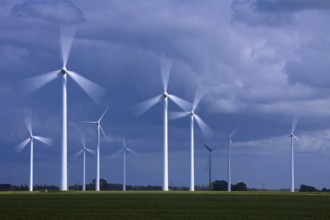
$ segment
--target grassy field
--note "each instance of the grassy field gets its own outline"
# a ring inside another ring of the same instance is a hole
[[[12,193],[0,193],[0,219],[80,219],[184,219],[330,219],[330,194],[324,193],[292,193],[268,192],[241,192],[196,192],[192,193],[188,192],[87,192],[56,192],[40,193],[36,192],[32,193],[26,192],[22,193],[14,192]]]

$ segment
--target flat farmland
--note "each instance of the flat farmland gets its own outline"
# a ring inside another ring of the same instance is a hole
[[[49,192],[45,193],[35,192],[31,193],[27,192],[12,192],[0,193],[0,219],[80,219],[78,220],[87,219],[330,219],[330,193],[294,193],[268,192],[152,192],[128,192]]]

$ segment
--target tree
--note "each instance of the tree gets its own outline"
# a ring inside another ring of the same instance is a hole
[[[232,190],[235,191],[247,191],[247,187],[245,183],[244,182],[240,182],[235,185],[233,185]]]
[[[305,185],[302,184],[300,187],[299,192],[317,192],[318,191],[315,187],[311,186]]]
[[[226,191],[228,187],[228,185],[226,181],[222,180],[217,180],[213,182],[212,185],[212,189],[215,191]]]

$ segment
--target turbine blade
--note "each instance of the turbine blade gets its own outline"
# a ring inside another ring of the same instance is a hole
[[[174,95],[170,94],[167,96],[183,110],[186,111],[190,111],[188,110],[192,108],[191,102],[190,104],[188,101],[187,101]]]
[[[60,37],[61,49],[62,61],[63,67],[66,67],[70,53],[72,46],[74,38],[77,28],[74,26],[61,26],[60,31]]]
[[[34,136],[34,140],[35,139],[49,146],[51,146],[53,142],[52,139],[44,137],[38,136]]]
[[[22,142],[15,147],[16,152],[19,153],[27,146],[30,141],[30,138],[28,138]]]
[[[96,121],[80,121],[80,123],[85,123],[96,124],[98,122]]]
[[[185,117],[189,116],[188,115],[188,113],[186,112],[169,112],[169,120],[174,120],[179,119]]]
[[[213,131],[209,127],[196,113],[194,116],[194,117],[196,120],[196,121],[202,132],[205,137],[209,137],[213,135]]]
[[[156,96],[140,103],[136,105],[134,109],[137,115],[140,116],[145,112],[162,100],[162,96],[158,95],[159,96]]]
[[[205,96],[206,92],[206,91],[201,89],[201,87],[199,86],[196,91],[196,92],[192,106],[193,111],[195,111],[198,105],[204,96]]]
[[[212,151],[212,147],[211,149],[207,144],[204,143],[204,147],[209,151]]]
[[[55,79],[59,76],[59,74],[60,70],[57,70],[53,71],[36,76],[29,78],[24,80],[20,83],[21,87],[26,94],[29,94],[37,90]]]
[[[97,103],[98,102],[102,99],[106,92],[106,90],[102,87],[84,77],[73,71],[67,71],[69,76],[82,88],[93,101]]]
[[[291,132],[291,134],[294,134],[296,127],[299,122],[299,119],[298,118],[294,118],[292,121]]]
[[[126,137],[123,137],[122,140],[123,147],[126,147]]]
[[[77,158],[82,154],[84,150],[82,149],[80,150],[74,154],[74,158],[76,159]]]
[[[166,92],[167,91],[169,79],[172,65],[173,60],[164,56],[163,56],[159,58],[160,70],[161,70],[162,80],[164,92]]]
[[[105,156],[110,159],[111,158],[113,158],[123,153],[123,148],[121,149],[116,151],[108,156]]]
[[[30,115],[28,116],[26,116],[25,119],[25,124],[29,132],[30,136],[34,135],[33,134],[32,127],[32,120]]]
[[[100,124],[100,129],[106,140],[108,140],[108,138],[105,133],[101,125]]]
[[[104,116],[107,111],[108,111],[109,107],[107,107],[101,116],[98,121],[100,122]]]
[[[83,148],[87,147],[86,146],[86,141],[85,136],[81,135],[80,138]]]
[[[232,131],[229,136],[229,138],[231,138],[239,131],[239,127],[235,127]]]
[[[139,154],[135,151],[129,148],[126,148],[127,152],[133,155],[136,155]]]
[[[97,153],[93,150],[86,148],[86,151],[95,156],[96,154]]]
[[[293,134],[293,138],[299,145],[300,141],[300,138],[298,136],[294,135]]]

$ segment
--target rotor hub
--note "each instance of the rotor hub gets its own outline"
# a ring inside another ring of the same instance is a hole
[[[66,67],[63,67],[61,71],[59,72],[63,75],[67,74],[67,70]]]
[[[169,94],[166,92],[163,93],[163,98],[168,98]]]

